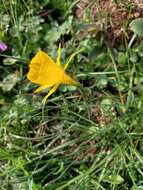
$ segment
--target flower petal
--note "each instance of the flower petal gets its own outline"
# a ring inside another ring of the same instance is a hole
[[[82,49],[79,50],[75,52],[70,55],[67,62],[64,67],[64,70],[66,70],[69,64],[74,57],[76,55],[80,52],[84,50]]]
[[[35,93],[37,93],[49,87],[51,87],[51,84],[50,86],[48,85],[41,85],[41,86],[37,88],[34,92]]]
[[[0,42],[0,51],[2,51],[2,52],[8,49],[8,47],[4,42]]]
[[[56,60],[57,65],[61,66],[59,65],[61,65],[60,61],[61,57],[61,43],[59,43],[58,51],[57,62]]]
[[[60,84],[58,84],[54,85],[54,86],[44,98],[42,101],[44,103],[45,103],[48,97],[54,93],[57,89],[59,85]]]

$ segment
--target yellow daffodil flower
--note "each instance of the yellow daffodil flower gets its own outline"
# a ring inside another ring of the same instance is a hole
[[[72,85],[76,85],[76,87],[79,83],[70,77],[65,71],[73,57],[77,54],[80,50],[72,54],[69,58],[66,64],[63,67],[60,61],[61,53],[61,45],[59,45],[58,52],[58,54],[56,64],[53,60],[53,59],[44,52],[40,50],[33,58],[31,61],[30,66],[29,64],[30,69],[27,75],[27,77],[31,82],[41,85],[33,92],[35,93],[39,92],[45,89],[50,87],[51,88],[47,95],[44,97],[43,102],[45,102],[49,96],[55,92],[59,86],[59,85],[63,84]]]

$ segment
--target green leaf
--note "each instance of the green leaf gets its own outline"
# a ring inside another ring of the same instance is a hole
[[[52,0],[53,7],[61,10],[65,10],[67,7],[67,2],[64,0]]]
[[[139,57],[143,57],[143,44],[142,44],[138,47],[137,52],[139,56]]]
[[[61,35],[68,34],[70,32],[73,18],[71,15],[68,19],[59,26],[58,23],[55,22],[52,27],[51,30],[48,31],[46,35],[45,39],[47,42],[47,40],[52,43],[58,41],[60,39]]]
[[[75,86],[65,85],[61,85],[63,86],[60,86],[60,91],[63,92],[70,91],[74,91],[78,88]]]
[[[138,57],[136,52],[132,51],[131,50],[130,60],[132,63],[136,63],[138,61]]]
[[[10,58],[5,58],[3,62],[5,66],[6,65],[12,65],[16,63],[18,61],[16,59]]]
[[[130,23],[130,27],[132,31],[136,34],[140,36],[143,36],[143,18],[138,18],[134,20]]]
[[[10,74],[6,76],[0,84],[0,86],[4,92],[7,92],[12,90],[12,89],[16,84],[19,80],[19,76],[15,73],[14,74]]]
[[[101,75],[103,76],[97,76],[96,79],[96,85],[98,89],[103,89],[107,86],[108,82],[108,79],[106,75]]]
[[[119,184],[123,183],[124,179],[119,175],[115,175],[117,174],[113,175],[110,175],[104,178],[104,181],[108,183],[112,184],[116,185],[114,184]]]

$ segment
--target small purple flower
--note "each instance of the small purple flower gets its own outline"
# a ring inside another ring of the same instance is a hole
[[[0,51],[2,51],[2,52],[6,50],[7,50],[8,47],[7,46],[4,42],[0,42]]]

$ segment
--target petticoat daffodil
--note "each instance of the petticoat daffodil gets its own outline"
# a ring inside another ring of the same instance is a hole
[[[30,66],[29,64],[30,69],[27,75],[27,77],[31,82],[41,85],[33,92],[36,93],[37,93],[47,88],[51,88],[47,95],[44,97],[43,102],[44,103],[45,103],[48,97],[54,93],[61,84],[74,85],[76,86],[80,84],[75,80],[70,77],[65,71],[67,68],[70,62],[76,54],[80,52],[81,50],[78,51],[72,54],[71,55],[67,61],[67,63],[63,66],[60,61],[61,53],[61,45],[59,45],[58,52],[58,54],[56,64],[53,60],[53,59],[44,52],[40,50],[33,58],[31,61]]]

